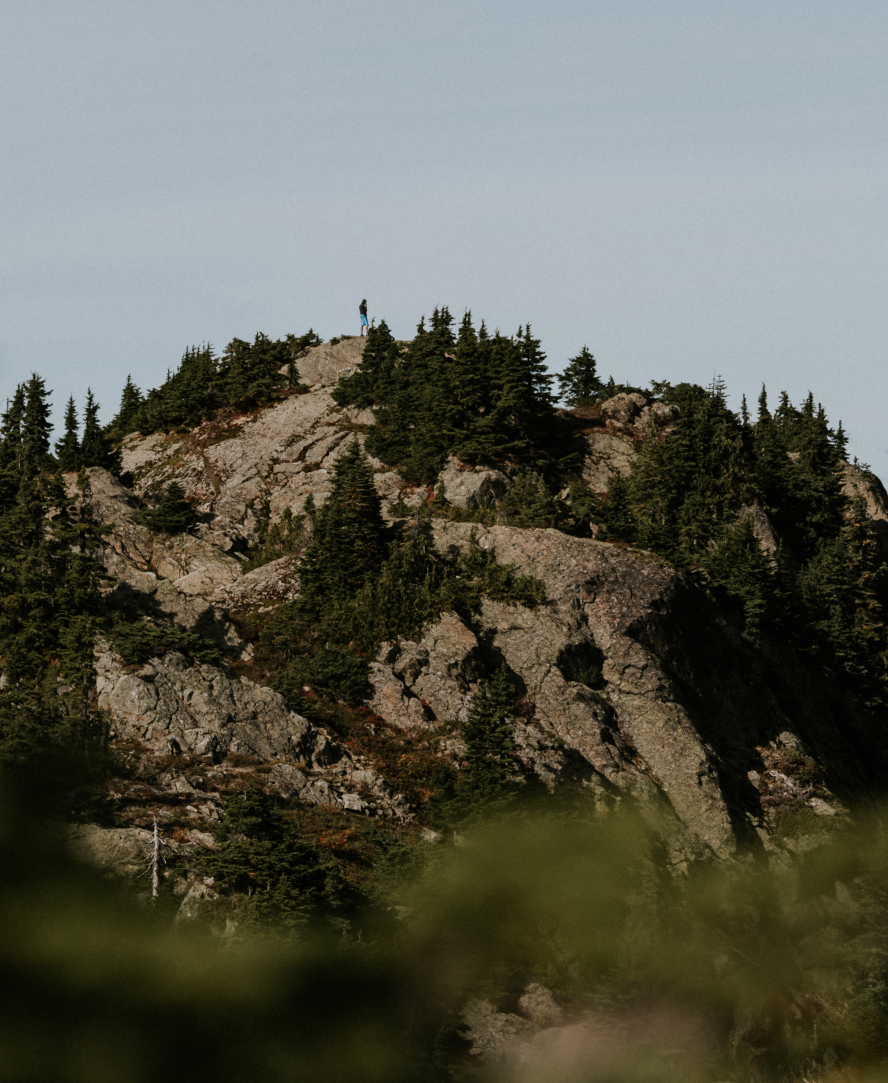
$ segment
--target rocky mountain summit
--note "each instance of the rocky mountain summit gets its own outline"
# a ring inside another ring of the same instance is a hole
[[[528,324],[510,337],[439,308],[403,343],[381,322],[364,338],[321,340],[313,331],[189,348],[161,386],[143,391],[128,377],[117,415],[103,428],[89,394],[82,430],[70,399],[60,440],[51,444],[49,392],[37,374],[15,391],[0,419],[0,759],[4,779],[2,829],[7,968],[24,996],[11,1003],[4,1035],[57,1035],[46,1063],[72,1064],[77,1079],[114,1074],[108,1050],[130,1050],[120,1078],[169,1073],[197,1048],[214,1051],[213,1074],[393,1080],[611,1078],[846,1083],[885,1063],[888,901],[883,780],[888,760],[888,494],[811,397],[795,406],[786,393],[732,410],[724,387],[653,380],[648,390],[602,378],[586,346],[553,378]]]
[[[545,787],[585,795],[601,808],[636,802],[654,818],[677,867],[707,857],[800,850],[810,846],[882,772],[885,753],[834,676],[774,636],[754,647],[743,635],[742,621],[688,575],[648,551],[556,530],[464,521],[467,513],[493,508],[515,485],[515,466],[480,467],[449,458],[434,487],[411,483],[371,455],[373,481],[390,524],[427,505],[437,490],[451,509],[428,521],[434,547],[450,557],[476,546],[509,568],[542,582],[546,599],[532,607],[484,598],[472,616],[444,611],[414,638],[385,641],[369,667],[370,686],[362,707],[351,708],[351,729],[337,735],[291,708],[256,662],[249,622],[299,597],[298,552],[245,568],[270,528],[327,500],[337,459],[374,424],[371,410],[338,406],[331,394],[339,379],[359,369],[364,341],[350,338],[309,348],[299,362],[300,390],[262,408],[205,422],[191,429],[125,438],[120,480],[99,467],[67,482],[82,511],[108,527],[100,554],[109,582],[145,620],[167,622],[209,642],[220,652],[214,664],[194,662],[177,649],[128,665],[107,639],[97,645],[98,705],[108,712],[112,747],[135,765],[139,804],[128,805],[131,828],[91,829],[80,841],[87,851],[113,864],[123,831],[140,840],[151,818],[176,826],[184,855],[213,843],[206,829],[220,818],[220,786],[249,774],[251,784],[346,817],[412,824],[420,812],[415,793],[404,793],[380,741],[458,765],[463,748],[459,732],[480,684],[504,664],[521,696],[514,736],[517,756]],[[678,410],[638,393],[621,393],[570,415],[584,442],[583,484],[600,495],[614,476],[626,476],[646,433],[670,433]],[[200,517],[191,532],[165,536],[143,526],[140,509],[155,502],[172,480],[180,484]],[[888,520],[888,502],[879,481],[848,465],[845,489],[864,496],[867,516],[880,527]],[[778,537],[766,514],[757,507],[752,522],[763,551],[774,551]]]

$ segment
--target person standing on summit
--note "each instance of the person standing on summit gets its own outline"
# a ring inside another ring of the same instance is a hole
[[[359,306],[359,310],[361,322],[361,337],[364,337],[365,328],[368,328],[367,305],[367,299],[363,299]]]

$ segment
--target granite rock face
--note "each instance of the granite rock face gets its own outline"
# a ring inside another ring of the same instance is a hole
[[[113,737],[133,739],[156,753],[194,752],[216,760],[231,752],[267,760],[287,760],[325,767],[345,757],[344,750],[300,715],[288,710],[281,696],[269,689],[229,675],[215,666],[190,666],[180,654],[172,652],[130,672],[110,653],[101,654],[97,662],[99,706],[111,712]]]
[[[587,448],[582,474],[584,481],[593,492],[604,493],[614,475],[627,476],[638,447],[651,427],[658,432],[668,432],[677,417],[677,407],[656,402],[638,393],[621,393],[593,407],[579,408],[570,413],[585,424],[584,438]]]
[[[842,695],[829,681],[818,682],[782,644],[769,645],[772,670],[742,642],[741,630],[691,581],[653,555],[546,530],[491,527],[435,521],[435,544],[444,551],[466,547],[472,534],[502,562],[544,581],[548,602],[534,609],[486,601],[470,621],[447,613],[418,640],[384,645],[373,671],[373,710],[403,728],[465,718],[479,681],[505,662],[528,703],[530,744],[547,745],[548,764],[528,746],[523,754],[550,786],[571,782],[604,794],[623,795],[659,807],[667,830],[682,834],[701,851],[729,856],[742,847],[770,846],[761,793],[747,775],[761,769],[769,752],[793,742],[797,753],[829,765],[830,784],[838,789],[859,784],[867,766],[850,753],[832,722],[832,711],[841,709]],[[773,693],[778,672],[782,688],[791,688],[791,712]]]
[[[208,599],[215,605],[229,612],[254,608],[265,609],[295,599],[299,593],[298,572],[298,557],[287,555],[250,571],[230,584],[215,589]]]
[[[363,440],[363,429],[374,421],[371,411],[337,407],[328,390],[360,363],[365,339],[347,338],[309,349],[296,361],[306,393],[290,395],[256,413],[207,422],[185,434],[129,436],[122,447],[124,476],[131,480],[133,492],[142,499],[158,495],[171,480],[179,481],[189,499],[211,518],[210,533],[231,539],[234,548],[256,543],[263,519],[277,520],[287,508],[299,514],[309,494],[320,505],[328,495],[334,463],[353,439]],[[386,499],[394,500],[404,484],[396,474],[376,461],[374,466],[377,488]],[[205,594],[225,584],[219,575],[214,584],[206,574],[192,578],[193,591]]]
[[[871,523],[881,558],[888,559],[888,493],[880,479],[870,472],[862,469],[857,465],[845,463],[843,467],[843,492],[850,499],[859,499],[863,501],[866,517]]]
[[[72,825],[69,829],[69,837],[73,854],[82,860],[112,871],[119,876],[132,878],[144,875],[151,859],[154,844],[153,831],[137,828],[104,828],[94,825]],[[188,852],[184,844],[163,840],[164,851],[180,856]]]

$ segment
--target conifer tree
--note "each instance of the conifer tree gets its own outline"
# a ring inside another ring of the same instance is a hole
[[[381,400],[386,401],[393,389],[393,377],[401,350],[383,319],[379,324],[369,329],[360,365],[355,372],[341,379],[331,393],[334,400],[341,405],[353,405],[363,408],[374,406]],[[385,425],[385,418],[378,417],[380,424]]]
[[[597,373],[597,364],[594,357],[585,344],[579,354],[569,360],[564,372],[557,376],[561,397],[569,407],[575,408],[589,406],[601,395],[604,385]]]
[[[141,520],[152,532],[170,534],[182,533],[194,525],[197,517],[191,504],[186,500],[184,491],[178,482],[172,482],[167,487],[159,504],[153,509],[148,509],[141,513]]]
[[[363,584],[367,576],[380,567],[386,555],[385,527],[381,512],[381,502],[373,482],[373,472],[358,442],[354,441],[340,456],[334,468],[331,490],[327,500],[315,516],[313,540],[306,550],[299,567],[301,597],[309,608],[328,604],[332,600],[353,595]]]
[[[554,496],[541,475],[534,471],[528,471],[519,475],[511,489],[499,503],[498,512],[500,521],[507,525],[522,527],[554,527],[558,517],[558,506]]]
[[[624,476],[619,472],[614,474],[609,483],[606,496],[603,501],[597,501],[598,507],[590,509],[590,520],[602,526],[598,537],[603,541],[614,539],[631,543],[635,542],[637,530],[630,497],[629,486]]]
[[[866,706],[873,708],[888,705],[888,632],[884,600],[888,570],[878,556],[872,530],[866,516],[864,501],[858,497],[852,501],[848,517],[837,536],[821,540],[817,553],[804,567],[799,576],[800,597],[806,611],[815,649],[829,663],[838,669],[852,689],[860,693]]]
[[[472,701],[467,720],[461,729],[465,747],[465,766],[460,780],[459,795],[468,808],[483,806],[507,797],[519,781],[520,773],[514,754],[515,694],[505,666],[501,666],[490,681],[481,681]]]
[[[483,452],[474,442],[479,430],[483,416],[489,411],[492,391],[489,369],[489,340],[480,336],[473,327],[471,313],[467,310],[462,321],[447,372],[448,385],[445,389],[445,413],[444,428],[452,452],[457,458],[468,461],[484,457]]]
[[[79,469],[81,464],[81,450],[78,435],[78,421],[75,403],[72,395],[67,403],[64,421],[64,436],[55,445],[58,461],[59,469],[65,472],[75,471]]]
[[[49,439],[52,426],[49,420],[51,412],[44,380],[34,372],[25,385],[25,402],[21,425],[22,461],[36,471],[50,465]]]
[[[4,681],[0,694],[0,762],[20,762],[54,745],[78,743],[94,738],[98,722],[88,695],[93,679],[91,621],[101,614],[104,604],[98,585],[98,569],[90,552],[99,544],[99,531],[82,513],[76,523],[59,474],[50,474],[45,444],[41,453],[41,420],[47,414],[40,378],[27,388],[19,423],[11,418],[4,431],[28,437],[27,390],[33,399],[30,421],[32,428],[15,485],[9,471],[4,470],[0,501],[0,656]],[[0,456],[6,462],[11,450],[3,440]]]
[[[727,526],[717,546],[703,557],[711,582],[726,589],[729,594],[741,601],[744,613],[744,637],[755,646],[759,644],[765,622],[776,617],[779,602],[784,600],[779,589],[773,564],[762,550],[754,530],[752,516],[745,515],[735,523]]]
[[[21,430],[24,413],[24,385],[19,385],[11,401],[8,400],[6,409],[0,418],[0,510],[9,507],[16,498],[21,480],[21,472],[23,464],[22,435]]]
[[[140,390],[134,383],[129,373],[121,397],[119,410],[110,427],[113,431],[121,436],[133,431],[133,424],[143,400]]]
[[[112,470],[118,468],[117,458],[110,444],[110,440],[103,431],[98,419],[99,404],[95,401],[92,391],[88,388],[84,413],[84,422],[79,465],[85,467],[100,467]]]
[[[205,344],[200,347],[193,346],[184,353],[178,369],[168,384],[166,395],[171,417],[176,423],[189,426],[198,424],[212,413],[215,403],[215,387],[217,364],[212,345]]]
[[[7,400],[7,407],[0,419],[0,449],[2,453],[4,463],[13,464],[19,469],[22,464],[22,430],[25,408],[25,386],[21,384],[17,386],[12,400]]]
[[[254,788],[226,801],[222,818],[215,833],[217,844],[208,855],[205,868],[223,890],[236,890],[249,895],[239,909],[246,928],[260,928],[285,938],[307,924],[333,924],[340,936],[351,918],[356,918],[366,898],[322,852],[302,839],[296,823],[285,816],[272,797]]]

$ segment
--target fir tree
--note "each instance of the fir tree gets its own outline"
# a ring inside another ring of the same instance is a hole
[[[84,413],[84,422],[80,453],[80,467],[99,467],[112,470],[119,468],[117,458],[110,444],[110,440],[103,431],[98,419],[99,404],[95,400],[92,392],[88,388]]]
[[[226,801],[222,818],[215,832],[217,843],[206,859],[205,868],[223,890],[241,892],[247,896],[239,911],[245,927],[260,928],[287,937],[304,925],[333,924],[340,935],[366,902],[364,895],[315,847],[302,840],[297,823],[288,818],[273,797],[253,788]]]
[[[481,681],[473,697],[468,717],[462,728],[462,735],[465,745],[465,766],[461,775],[458,793],[467,810],[507,799],[514,790],[520,778],[520,773],[515,757],[514,729],[515,719],[515,694],[505,666],[501,666],[490,681]]]
[[[330,494],[315,517],[313,538],[300,563],[301,596],[306,606],[313,607],[324,605],[337,598],[347,597],[357,592],[369,575],[380,567],[386,555],[385,528],[381,512],[381,501],[374,487],[372,470],[358,442],[354,441],[340,456],[335,465]]]
[[[78,437],[78,421],[75,403],[72,395],[67,403],[64,421],[64,436],[55,445],[60,470],[67,472],[79,470],[81,463],[81,449]]]
[[[148,509],[141,513],[141,521],[154,533],[174,534],[186,531],[196,522],[196,515],[192,506],[185,498],[184,490],[176,481],[168,485],[159,504],[153,509]]]
[[[212,413],[215,403],[215,387],[217,364],[212,345],[206,344],[200,347],[193,346],[185,352],[176,373],[170,381],[167,390],[167,400],[172,417],[178,424],[189,426],[198,424]]]
[[[489,338],[476,332],[473,326],[471,313],[467,311],[464,315],[448,370],[449,385],[446,389],[446,410],[444,426],[449,446],[457,458],[466,461],[479,461],[489,457],[489,450],[482,439],[483,418],[489,413],[494,389],[491,383]]]
[[[866,706],[873,708],[888,705],[888,631],[886,627],[885,598],[888,570],[878,556],[875,542],[862,498],[856,498],[852,503],[848,518],[836,537],[822,539],[815,556],[805,565],[799,576],[800,597],[807,614],[815,651],[840,671],[852,689],[861,693]]]
[[[570,359],[563,373],[557,376],[561,397],[569,407],[575,408],[588,406],[595,402],[601,395],[604,385],[597,373],[597,364],[594,357],[585,344],[579,354]]]
[[[520,474],[508,494],[499,502],[498,513],[500,521],[507,525],[522,527],[554,527],[559,515],[558,506],[554,496],[540,474],[531,471]]]
[[[7,399],[7,407],[0,420],[0,447],[3,457],[3,463],[7,465],[14,465],[18,470],[22,465],[22,435],[25,407],[25,385],[17,385],[12,401]]]
[[[784,600],[778,587],[774,566],[762,550],[754,530],[752,517],[746,514],[734,524],[727,527],[717,546],[703,558],[711,583],[725,588],[728,594],[741,602],[744,614],[744,637],[755,646],[759,644],[764,625],[778,616],[779,603]]]
[[[379,324],[369,329],[360,365],[354,373],[341,379],[331,393],[333,400],[342,405],[354,405],[360,408],[372,407],[381,399],[387,399],[393,387],[393,378],[401,350],[383,319]],[[383,425],[385,419],[379,419]]]
[[[36,425],[14,486],[6,470],[0,498],[0,593],[5,601],[0,609],[0,656],[5,686],[0,691],[0,762],[18,763],[57,746],[80,747],[103,731],[88,694],[94,678],[92,651],[95,622],[102,616],[105,603],[98,589],[99,570],[91,554],[99,543],[99,531],[82,510],[77,520],[58,474],[50,474],[47,463],[40,464],[41,426]],[[31,415],[31,424],[45,416],[42,406],[42,381],[31,382],[31,397],[38,399]],[[26,438],[27,409],[21,411],[20,424],[11,420],[5,431]],[[4,461],[11,450],[4,440],[0,447]]]
[[[24,393],[25,400],[24,411],[21,421],[21,436],[22,462],[33,470],[37,470],[47,467],[51,462],[49,452],[51,426],[50,419],[50,409],[44,380],[35,373],[26,383]]]
[[[132,377],[128,374],[121,398],[119,411],[109,428],[121,437],[134,430],[132,427],[143,401],[140,389],[132,382]]]

